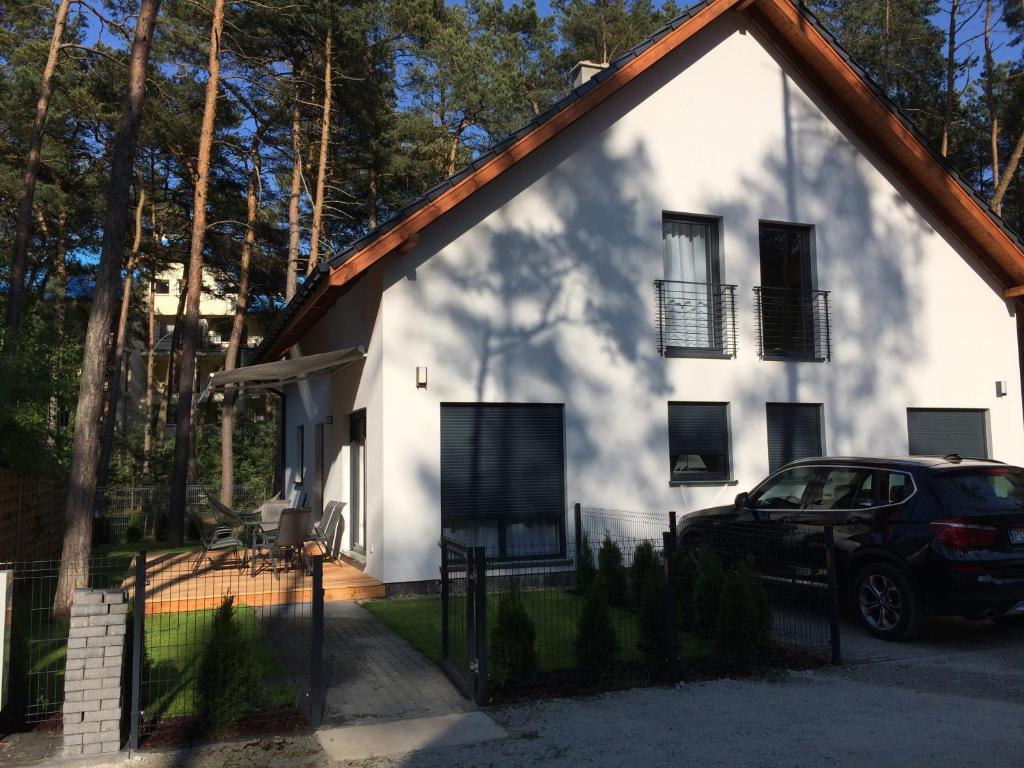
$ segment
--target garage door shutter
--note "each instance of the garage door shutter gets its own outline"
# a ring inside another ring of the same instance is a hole
[[[771,472],[796,459],[819,456],[823,454],[821,420],[821,405],[814,404],[766,403],[769,465]]]
[[[560,521],[564,515],[564,470],[563,407],[559,405],[481,404],[447,404],[441,406],[441,502],[443,523],[446,528],[457,518],[487,518],[497,516],[516,518],[554,518]]]
[[[988,458],[987,414],[985,410],[925,409],[908,409],[909,450],[912,455],[941,456],[956,453],[964,457]]]

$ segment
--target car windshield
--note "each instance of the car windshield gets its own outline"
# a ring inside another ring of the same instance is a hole
[[[944,491],[948,498],[967,514],[1007,510],[1017,510],[1024,509],[1024,470],[1014,467],[992,467],[959,471],[940,475],[937,479],[938,486]]]

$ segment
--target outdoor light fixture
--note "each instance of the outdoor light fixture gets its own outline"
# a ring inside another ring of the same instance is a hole
[[[416,385],[418,389],[423,389],[427,388],[427,367],[423,366],[418,366],[416,369]]]
[[[996,381],[996,393],[997,397],[1002,397],[1006,396],[1008,392],[1007,385],[1007,381]]]

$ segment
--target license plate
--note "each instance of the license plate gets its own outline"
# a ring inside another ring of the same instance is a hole
[[[1011,528],[1008,530],[1010,543],[1016,545],[1024,545],[1024,528]]]

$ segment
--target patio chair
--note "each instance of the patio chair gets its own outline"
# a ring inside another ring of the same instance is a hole
[[[208,524],[197,514],[189,508],[188,515],[195,525],[200,534],[200,538],[203,548],[192,569],[192,574],[196,573],[211,551],[220,550],[231,548],[234,553],[237,564],[241,567],[245,564],[238,555],[239,546],[244,549],[245,545],[235,532],[232,527],[218,523],[214,525]]]
[[[327,558],[333,559],[333,552],[336,544],[343,532],[345,523],[342,512],[346,502],[329,501],[326,506],[319,521],[313,522],[306,541],[316,543]]]
[[[254,558],[270,565],[275,575],[279,578],[279,561],[286,566],[294,554],[298,553],[303,569],[307,567],[305,544],[310,524],[311,510],[304,508],[290,508],[283,511],[276,529],[269,531],[258,530],[254,544]],[[257,572],[254,566],[253,575]]]

